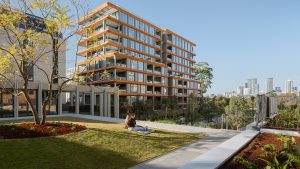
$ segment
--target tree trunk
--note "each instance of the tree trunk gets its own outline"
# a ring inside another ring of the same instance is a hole
[[[49,101],[49,99],[47,99],[43,102],[42,111],[42,120],[40,124],[43,125],[45,125],[46,121],[46,110],[47,104]]]
[[[40,121],[37,110],[36,109],[34,106],[34,104],[33,104],[31,99],[30,98],[29,93],[28,95],[28,91],[26,88],[23,92],[23,94],[32,111],[32,112],[34,119],[35,124],[39,124],[40,122]]]
[[[165,110],[165,120],[167,120],[168,113],[167,110],[168,112],[168,107],[166,105]]]

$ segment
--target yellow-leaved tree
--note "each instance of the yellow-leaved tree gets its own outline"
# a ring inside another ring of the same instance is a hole
[[[44,125],[46,120],[46,109],[52,99],[56,99],[61,93],[63,87],[69,82],[78,79],[75,72],[71,77],[67,77],[63,74],[61,74],[58,65],[65,62],[65,53],[67,49],[66,44],[69,39],[74,36],[79,29],[77,22],[79,15],[83,15],[85,10],[84,3],[77,0],[68,0],[64,1],[52,0],[1,0],[0,11],[0,86],[1,90],[7,90],[16,96],[23,95],[31,110],[36,124]],[[42,118],[39,117],[37,108],[34,105],[34,100],[30,99],[29,88],[29,84],[33,79],[32,70],[38,70],[40,79],[37,80],[47,83],[47,89],[42,102],[42,114]],[[74,56],[75,70],[76,68],[77,56]],[[77,45],[75,48],[71,50],[77,50]]]

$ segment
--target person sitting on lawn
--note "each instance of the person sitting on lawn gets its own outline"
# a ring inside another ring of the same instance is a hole
[[[125,128],[129,130],[137,132],[143,134],[148,134],[152,132],[153,131],[149,130],[147,126],[145,127],[137,125],[136,126],[136,122],[135,117],[136,117],[135,113],[129,113],[126,117],[125,124]]]
[[[127,114],[125,122],[125,127],[126,129],[135,127],[136,126],[135,115],[134,113],[130,113],[128,114]]]

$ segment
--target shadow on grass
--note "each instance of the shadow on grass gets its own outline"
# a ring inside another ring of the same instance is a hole
[[[21,139],[0,140],[0,168],[11,169],[39,169],[37,168],[50,169],[95,169],[126,168],[137,164],[137,162],[117,152],[112,151],[100,146],[89,146],[79,143],[75,141],[70,141],[62,137],[51,137],[47,138]]]

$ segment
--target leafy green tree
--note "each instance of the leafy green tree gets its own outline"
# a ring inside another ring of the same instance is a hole
[[[197,98],[196,93],[192,93],[188,98],[187,111],[186,121],[191,123],[191,125],[193,125],[195,121],[199,118],[199,114],[198,114],[197,110],[199,107],[198,99]]]
[[[201,92],[200,93],[203,98],[203,94],[207,92],[208,88],[210,88],[212,83],[213,75],[213,70],[209,65],[207,62],[199,62],[194,65],[195,73],[195,80],[198,80],[200,83],[201,88]]]
[[[245,125],[250,121],[248,120],[253,118],[251,114],[250,108],[248,103],[246,99],[241,97],[231,97],[230,100],[229,105],[225,107],[225,114],[229,123],[230,124],[232,128],[236,127],[236,130],[238,130],[243,126]]]

